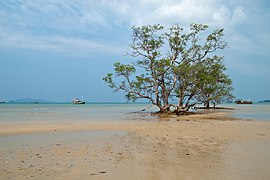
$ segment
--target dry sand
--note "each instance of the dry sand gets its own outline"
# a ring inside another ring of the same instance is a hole
[[[51,123],[47,122],[0,124],[0,179],[127,179],[206,179],[270,179],[270,122],[262,121],[249,121],[230,118],[224,113],[212,113],[177,117],[158,117],[148,120],[144,120],[144,114],[138,115],[138,119],[133,121],[79,122],[59,122]]]

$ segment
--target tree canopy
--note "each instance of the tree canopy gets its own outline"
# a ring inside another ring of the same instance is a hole
[[[208,26],[201,24],[191,24],[188,32],[178,25],[173,25],[167,31],[162,25],[152,25],[133,27],[132,43],[130,44],[131,52],[127,54],[136,59],[133,63],[125,64],[118,62],[114,63],[114,73],[108,73],[103,79],[108,85],[116,91],[124,90],[126,99],[134,101],[138,99],[146,99],[159,108],[159,112],[165,112],[172,111],[177,112],[187,111],[198,103],[203,103],[208,108],[210,103],[216,104],[222,102],[224,99],[232,97],[232,81],[224,72],[226,69],[223,63],[223,57],[218,55],[217,52],[227,47],[227,42],[223,41],[224,29],[217,29],[207,34]]]

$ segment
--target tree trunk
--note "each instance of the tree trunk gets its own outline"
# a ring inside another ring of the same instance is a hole
[[[205,103],[205,108],[209,109],[210,107],[210,102],[208,101],[206,102]]]

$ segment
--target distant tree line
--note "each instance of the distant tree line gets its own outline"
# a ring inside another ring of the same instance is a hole
[[[159,108],[159,112],[173,112],[178,113],[188,111],[192,107],[199,103],[203,103],[206,108],[209,108],[211,103],[215,105],[227,99],[232,98],[232,81],[225,73],[226,68],[223,62],[224,57],[217,54],[217,50],[222,50],[227,47],[227,42],[223,41],[224,29],[217,29],[207,34],[208,25],[199,24],[191,24],[188,32],[178,25],[173,25],[167,31],[162,25],[152,25],[133,27],[132,43],[130,44],[131,52],[127,54],[137,59],[133,63],[125,64],[118,62],[114,63],[114,73],[108,73],[103,79],[107,85],[116,91],[124,90],[126,99],[134,101],[138,99],[146,99]]]

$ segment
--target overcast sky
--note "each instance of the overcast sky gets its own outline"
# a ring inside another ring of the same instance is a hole
[[[125,101],[121,94],[114,93],[102,82],[102,77],[113,69],[112,65],[116,61],[127,62],[131,59],[122,55],[129,50],[128,46],[131,40],[131,26],[138,25],[155,24],[159,23],[167,27],[176,23],[187,28],[191,22],[208,24],[212,28],[225,28],[225,39],[229,44],[229,48],[222,52],[225,57],[225,63],[228,68],[227,72],[233,80],[234,93],[237,98],[257,100],[270,99],[270,0],[264,0],[182,0],[139,0],[135,1],[127,0],[45,0],[0,0],[0,99],[5,101],[27,97],[60,101],[70,101],[75,97],[83,96],[88,101]]]

